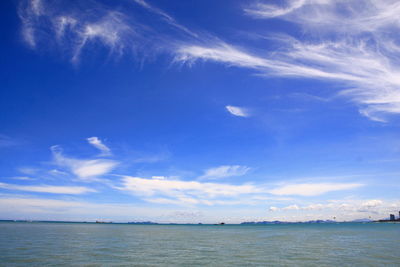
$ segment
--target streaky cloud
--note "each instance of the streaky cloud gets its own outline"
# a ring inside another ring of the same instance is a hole
[[[119,163],[119,162],[113,160],[103,159],[79,159],[75,158],[67,157],[63,155],[61,147],[57,146],[52,146],[51,148],[52,154],[53,152],[54,163],[58,166],[65,168],[70,171],[80,179],[84,181],[95,181],[99,177],[112,171]]]
[[[100,157],[101,156],[107,156],[111,155],[111,151],[109,147],[108,147],[104,144],[103,143],[98,137],[89,137],[91,138],[87,138],[88,143],[95,147],[96,148],[101,151]]]
[[[71,61],[77,63],[85,49],[100,44],[118,57],[126,53],[137,55],[139,49],[143,54],[163,52],[174,55],[174,62],[193,64],[198,60],[218,62],[226,65],[252,69],[259,75],[267,77],[273,76],[314,79],[335,83],[335,91],[338,96],[353,102],[358,106],[360,114],[374,121],[387,122],[390,115],[400,114],[400,63],[400,40],[395,33],[400,29],[400,22],[397,15],[400,10],[400,2],[392,0],[356,0],[352,1],[338,0],[319,0],[283,1],[279,6],[260,1],[249,5],[244,9],[246,15],[258,19],[283,19],[303,28],[304,34],[302,40],[285,34],[265,36],[270,41],[278,45],[279,49],[274,51],[254,49],[246,45],[241,46],[221,41],[218,37],[207,38],[199,36],[177,22],[172,16],[143,0],[131,0],[140,6],[162,18],[167,24],[186,33],[186,37],[173,36],[137,21],[134,15],[108,7],[95,1],[73,5],[66,10],[59,2],[52,2],[44,0],[21,1],[18,12],[22,23],[22,36],[30,47],[38,49],[37,43],[47,41],[61,48],[69,54]],[[50,41],[48,36],[55,36]]]
[[[242,117],[250,117],[250,114],[247,109],[240,107],[228,105],[225,107],[229,113],[235,116]]]
[[[83,56],[90,51],[106,48],[108,52],[108,57],[117,59],[124,55],[128,55],[140,61],[147,56],[161,52],[174,53],[176,39],[171,37],[170,30],[177,30],[182,40],[192,40],[198,38],[197,34],[180,24],[171,16],[162,10],[142,0],[133,0],[121,3],[125,8],[123,9],[110,6],[104,1],[86,1],[66,2],[60,1],[38,0],[21,0],[18,10],[18,14],[22,23],[21,28],[22,38],[29,47],[36,50],[44,49],[42,44],[46,44],[46,49],[57,49],[74,64],[78,64]],[[162,19],[163,25],[161,30],[158,24],[155,26],[148,22],[142,23],[129,2],[133,2]]]
[[[62,186],[56,185],[58,186],[52,185],[18,185],[14,184],[0,183],[0,188],[11,190],[25,191],[34,192],[44,193],[59,194],[71,194],[76,195],[88,193],[93,192],[97,192],[97,190],[90,188],[79,186]]]
[[[251,5],[245,9],[246,14],[258,19],[265,19],[280,18],[299,25],[304,28],[306,38],[301,40],[285,34],[277,34],[263,37],[281,48],[274,51],[266,51],[252,49],[247,46],[241,47],[218,40],[208,41],[202,44],[184,43],[177,49],[176,61],[191,64],[198,60],[218,62],[230,66],[253,69],[261,76],[270,77],[274,76],[315,79],[330,82],[336,82],[335,90],[339,87],[338,95],[353,102],[359,106],[360,113],[372,120],[383,122],[387,121],[388,114],[400,114],[400,67],[399,63],[400,55],[400,41],[395,34],[400,28],[400,22],[397,15],[400,8],[400,3],[391,0],[377,1],[372,0],[367,1],[302,0],[304,1],[288,1],[284,4],[277,6],[261,2]],[[360,6],[365,7],[361,11]]]
[[[64,54],[68,56],[73,63],[78,63],[84,50],[90,47],[94,47],[100,45],[108,49],[110,55],[120,56],[126,52],[132,52],[139,47],[138,43],[143,43],[138,41],[142,36],[140,32],[146,31],[146,27],[133,20],[122,12],[108,8],[101,4],[95,1],[75,3],[66,7],[59,1],[33,0],[24,0],[20,2],[18,13],[22,23],[22,35],[27,45],[34,49],[40,49],[39,44],[46,43],[46,47],[55,47],[60,49]]]
[[[252,16],[262,18],[271,18],[283,16],[291,13],[297,9],[300,8],[308,2],[307,0],[293,0],[295,1],[290,1],[287,5],[283,7],[269,4],[261,3],[263,2],[258,2],[254,4],[249,7],[244,9],[245,13]]]
[[[190,181],[166,179],[148,179],[139,177],[125,176],[121,179],[121,185],[114,188],[128,192],[137,196],[148,202],[163,204],[191,205],[198,204],[210,205],[221,204],[225,201],[228,203],[235,200],[240,196],[244,196],[254,194],[259,194],[265,192],[265,190],[251,184],[245,184],[237,185],[221,183],[215,183],[194,181]]]
[[[348,33],[357,34],[361,32],[374,32],[379,34],[376,30],[399,26],[399,20],[397,15],[400,10],[400,3],[395,0],[354,0],[350,1],[344,0],[284,0],[280,5],[268,4],[264,2],[256,2],[243,9],[245,13],[254,18],[263,19],[278,18],[302,25],[305,30],[314,30],[322,29],[322,31],[317,31],[316,34],[328,34],[334,32]]]
[[[346,200],[329,200],[323,203],[319,203],[307,204],[303,205],[293,204],[279,208],[280,207],[271,207],[270,210],[275,212],[282,211],[318,211],[335,210],[337,213],[342,212],[347,213],[358,212],[362,212],[386,214],[392,210],[396,206],[395,201],[385,201],[378,199],[362,200],[364,199],[350,199]]]
[[[191,206],[185,211],[190,218],[180,218],[175,207],[157,206],[145,206],[141,203],[137,204],[128,203],[124,204],[120,203],[100,203],[75,200],[56,199],[30,196],[24,196],[9,194],[4,195],[0,194],[0,213],[17,218],[29,218],[35,220],[44,220],[50,217],[56,220],[65,220],[94,221],[99,219],[125,222],[135,220],[155,220],[161,222],[169,222],[196,223],[200,220]],[[366,200],[354,200],[334,200],[323,203],[308,204],[304,205],[297,204],[300,210],[287,210],[282,214],[284,207],[270,206],[268,209],[270,214],[255,217],[246,215],[246,211],[242,209],[240,218],[236,218],[232,223],[239,223],[244,221],[277,220],[287,220],[288,216],[294,220],[328,219],[332,219],[332,214],[336,215],[338,220],[350,220],[362,218],[364,216],[370,216],[374,219],[381,219],[389,213],[396,211],[400,203],[398,200],[387,200],[383,201],[378,199]],[[221,219],[221,211],[217,210],[213,214],[211,210],[203,210],[199,210],[208,220],[204,222],[214,223]],[[381,204],[366,209],[363,204],[372,201],[376,202],[381,202]],[[239,209],[235,209],[233,212],[237,213]],[[247,219],[242,219],[244,215]],[[158,203],[156,199],[154,202]],[[184,212],[180,210],[179,213]]]
[[[250,168],[246,166],[236,165],[222,165],[222,166],[211,168],[206,170],[205,172],[199,179],[207,180],[224,178],[228,177],[237,176],[242,176],[246,174],[250,169]]]
[[[195,45],[182,45],[178,51],[175,60],[192,64],[197,60],[220,62],[231,66],[247,68],[255,70],[259,75],[267,77],[276,76],[315,79],[332,82],[337,81],[342,88],[338,93],[339,96],[346,98],[360,106],[360,113],[375,121],[386,121],[386,114],[400,114],[400,66],[393,60],[400,56],[400,47],[398,52],[393,48],[384,50],[380,47],[371,47],[366,40],[348,41],[327,41],[320,43],[307,43],[291,38],[286,38],[283,43],[282,39],[276,41],[283,44],[281,50],[273,53],[267,51],[263,54],[251,53],[240,48],[224,43],[218,43],[207,47]]]
[[[174,27],[196,38],[199,37],[198,34],[195,33],[184,26],[176,22],[176,20],[171,16],[167,14],[167,13],[160,9],[151,5],[147,2],[143,0],[132,0],[135,2],[139,5],[153,13],[154,13],[160,16],[168,23]]]
[[[300,183],[298,184],[289,184],[281,186],[269,191],[272,195],[287,195],[310,196],[316,196],[324,194],[329,192],[345,190],[355,189],[363,186],[363,184],[357,183]]]
[[[196,181],[190,180],[189,181],[173,179],[151,179],[129,176],[123,176],[119,185],[113,188],[130,193],[140,198],[144,201],[161,204],[184,205],[225,205],[245,203],[258,203],[262,201],[274,200],[285,201],[288,199],[281,199],[280,196],[292,196],[310,197],[325,194],[330,192],[356,189],[364,185],[359,183],[327,183],[287,184],[273,188],[271,185],[246,183],[244,184],[234,184],[211,182]]]
[[[348,76],[343,79],[339,77],[336,79],[344,81],[349,88],[339,92],[360,105],[360,113],[372,120],[385,122],[387,114],[400,114],[400,94],[399,89],[400,85],[399,78],[400,68],[398,62],[400,55],[399,40],[394,33],[400,29],[400,21],[398,17],[400,10],[400,2],[393,0],[356,0],[352,1],[338,0],[310,0],[292,1],[283,1],[283,6],[273,5],[258,2],[244,10],[247,14],[256,18],[280,18],[301,26],[311,38],[316,37],[321,40],[318,44],[302,43],[298,42],[301,48],[286,52],[287,56],[298,61],[297,65],[301,65],[301,59],[309,64],[319,66],[318,68],[334,74],[342,73]]]

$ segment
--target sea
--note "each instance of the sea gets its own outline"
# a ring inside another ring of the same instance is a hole
[[[390,223],[337,223],[315,224],[253,225],[147,225],[79,223],[1,222],[0,227],[0,266],[400,266],[400,224]]]

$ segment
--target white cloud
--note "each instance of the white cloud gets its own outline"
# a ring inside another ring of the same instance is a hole
[[[110,49],[111,53],[115,53],[120,56],[126,48],[126,38],[128,41],[132,34],[132,30],[124,21],[124,14],[117,12],[109,12],[108,14],[97,21],[89,23],[85,23],[78,32],[77,36],[78,44],[75,48],[75,50],[73,53],[72,61],[78,61],[82,49],[88,44],[92,42],[99,42]]]
[[[213,61],[225,63],[229,65],[249,68],[260,69],[264,68],[270,65],[267,60],[257,56],[252,55],[247,52],[228,44],[222,42],[218,42],[214,44],[209,46],[202,46],[189,44],[185,44],[180,47],[177,51],[176,61],[191,63],[197,60]]]
[[[117,161],[101,159],[78,159],[65,157],[62,153],[60,146],[53,146],[51,148],[53,155],[55,164],[61,167],[64,167],[68,169],[74,174],[80,178],[84,180],[89,180],[98,176],[101,176],[110,172],[119,164]]]
[[[176,180],[168,178],[162,179],[148,179],[139,177],[123,176],[120,186],[115,186],[114,188],[131,193],[148,202],[163,204],[188,205],[202,204],[205,205],[238,205],[242,204],[253,205],[253,204],[268,201],[288,201],[288,199],[281,199],[268,196],[275,195],[279,195],[315,196],[330,192],[354,189],[362,186],[362,184],[350,183],[332,183],[294,184],[286,185],[272,189],[265,185],[261,184],[245,184],[237,185],[222,183]],[[288,209],[300,209],[299,207],[291,205]]]
[[[326,208],[330,208],[332,205],[331,204],[325,205],[318,203],[316,204],[311,204],[302,208],[302,209],[307,210],[320,210]],[[342,205],[344,205],[343,203]]]
[[[246,166],[236,165],[224,165],[218,167],[207,169],[204,174],[198,179],[216,179],[229,177],[236,176],[242,176],[246,174],[250,169],[250,168]]]
[[[362,202],[362,207],[365,208],[373,208],[379,206],[383,204],[383,201],[382,200],[378,200],[374,199],[375,200],[370,200],[363,203]]]
[[[8,218],[20,219],[47,220],[64,220],[87,221],[103,220],[118,221],[144,221],[155,220],[166,211],[165,208],[147,207],[143,207],[143,204],[139,205],[128,204],[102,203],[95,203],[73,200],[63,200],[14,195],[0,196],[0,214],[7,214]]]
[[[375,32],[379,29],[393,25],[398,26],[400,22],[397,15],[400,10],[400,3],[395,0],[354,0],[350,1],[346,0],[287,0],[282,6],[258,3],[244,9],[247,14],[256,18],[271,18],[278,17],[301,25],[307,29],[312,28],[314,29],[319,28],[331,32],[345,32],[357,34],[361,32]],[[363,9],[357,8],[363,5]]]
[[[301,184],[291,184],[282,186],[269,191],[271,194],[278,195],[287,195],[310,196],[315,196],[324,194],[330,192],[334,191],[347,190],[354,189],[363,186],[363,184],[355,183],[303,183]]]
[[[307,197],[321,195],[329,192],[355,189],[364,185],[357,183],[304,183],[283,185],[275,188],[271,185],[263,184],[252,184],[248,183],[239,185],[223,183],[179,180],[167,177],[162,177],[162,179],[155,177],[148,179],[139,177],[123,176],[119,186],[114,186],[115,189],[128,192],[148,202],[163,204],[182,205],[194,205],[198,204],[207,205],[253,205],[263,202],[286,202],[292,200],[287,198],[275,197],[289,195]],[[208,170],[207,177],[226,177],[223,175],[234,175],[228,171],[220,171],[218,168]],[[283,209],[285,210],[300,209],[296,204]],[[242,174],[246,172],[246,168],[239,171],[236,169],[234,174]],[[316,206],[308,206],[309,211],[320,207]]]
[[[235,196],[243,194],[247,194],[261,192],[262,190],[250,184],[239,185],[235,185],[216,183],[203,183],[196,181],[168,180],[145,179],[145,178],[125,176],[122,180],[123,187],[119,189],[127,190],[142,195],[152,195],[160,193],[171,196],[175,196],[186,193],[201,196],[213,197],[224,196]]]
[[[346,82],[351,89],[341,92],[357,103],[361,104],[360,113],[375,121],[385,121],[385,114],[400,114],[400,80],[398,79],[400,72],[398,61],[400,54],[399,41],[394,33],[400,29],[400,21],[398,17],[400,6],[399,1],[386,0],[347,1],[343,0],[304,0],[302,1],[288,1],[286,12],[279,13],[280,7],[267,5],[259,5],[252,8],[249,14],[266,17],[280,16],[284,19],[300,25],[311,33],[315,33],[322,41],[316,45],[303,42],[299,51],[295,50],[293,54],[289,51],[286,55],[298,60],[296,65],[301,65],[300,60],[319,66],[318,69],[334,74],[338,80]],[[335,34],[335,42],[326,36]],[[336,74],[347,75],[342,78]]]
[[[275,207],[269,211],[273,211],[280,215],[274,219],[284,220],[288,220],[288,218],[297,218],[293,220],[330,219],[340,220],[369,219],[378,219],[387,218],[389,214],[397,211],[400,204],[399,200],[385,200],[373,199],[369,200],[357,199],[349,199],[345,200],[341,199],[342,200],[329,200],[323,203],[302,204],[304,205],[294,204],[281,208]],[[295,212],[297,211],[303,211],[301,212]]]
[[[227,198],[228,201],[243,195],[256,194],[265,192],[265,190],[250,184],[235,185],[218,183],[213,183],[193,181],[188,181],[165,179],[147,179],[138,177],[124,176],[121,181],[121,186],[115,188],[120,190],[129,192],[142,198],[147,201],[159,203],[178,204],[203,204],[210,205]]]
[[[100,1],[85,1],[78,4],[72,2],[64,3],[60,1],[38,0],[21,0],[19,5],[18,14],[22,23],[21,32],[24,42],[33,49],[44,49],[38,44],[45,44],[45,47],[56,47],[75,64],[79,62],[85,52],[92,51],[99,47],[105,48],[109,51],[108,55],[117,58],[123,55],[136,56],[140,54],[142,59],[149,55],[163,51],[172,51],[174,47],[174,40],[166,34],[165,27],[159,27],[159,17],[163,21],[168,30],[173,29],[184,39],[191,39],[198,38],[197,34],[180,24],[171,16],[162,10],[142,0],[132,0],[138,5],[156,15],[156,20],[152,17],[143,23],[140,22],[140,16],[135,16],[135,8],[127,1],[119,3],[118,7],[112,6]],[[152,27],[151,22],[156,22],[157,27]]]
[[[400,57],[400,52],[383,54],[381,49],[367,45],[367,40],[357,40],[352,43],[347,41],[338,41],[334,42],[328,41],[320,43],[303,43],[292,38],[286,38],[281,50],[271,54],[267,52],[263,55],[255,55],[230,45],[222,43],[206,47],[187,45],[182,46],[178,51],[177,61],[190,62],[199,59],[224,63],[233,66],[249,68],[253,69],[265,76],[289,76],[301,78],[311,78],[332,81],[340,81],[343,89],[338,95],[345,97],[361,105],[360,113],[374,120],[384,121],[384,114],[400,114],[400,94],[399,90],[400,84],[400,69],[392,59]],[[237,114],[244,114],[238,110]]]
[[[78,161],[75,161],[72,165],[72,172],[82,178],[97,176],[105,174],[109,172],[115,167],[117,163],[113,161],[95,160],[82,160]]]
[[[193,37],[198,37],[198,35],[190,30],[184,26],[176,22],[176,20],[165,12],[160,9],[149,4],[146,1],[142,0],[132,0],[144,8],[150,11],[151,12],[156,14],[162,17],[167,23],[180,30],[188,34]]]
[[[298,205],[289,205],[291,206],[284,207],[283,210],[299,210],[300,209]]]
[[[103,144],[101,140],[97,137],[89,137],[91,138],[87,138],[87,140],[89,143],[90,144],[96,148],[101,151],[100,157],[101,156],[107,156],[111,155],[111,151],[110,148]]]
[[[173,205],[178,205],[178,206],[203,204],[206,205],[213,205],[214,203],[210,201],[202,199],[198,199],[190,197],[179,197],[177,198],[144,198],[144,200],[151,203]]]
[[[0,213],[7,216],[3,218],[18,219],[44,220],[83,221],[93,221],[98,220],[118,222],[145,221],[150,221],[172,223],[216,223],[221,221],[233,223],[239,223],[243,221],[242,214],[249,213],[255,213],[247,208],[236,208],[232,210],[224,208],[206,209],[193,209],[193,207],[188,207],[183,210],[182,207],[178,210],[174,207],[163,206],[144,203],[127,203],[123,204],[113,203],[97,203],[75,200],[66,200],[43,198],[29,196],[11,195],[0,194]],[[221,210],[227,212],[224,215]]]
[[[272,206],[269,208],[269,211],[273,212],[279,210],[279,208]]]
[[[163,180],[167,178],[168,177],[162,176],[152,176],[152,179],[161,180]]]
[[[98,192],[95,190],[90,188],[78,186],[63,186],[41,185],[18,185],[12,184],[0,183],[0,188],[11,190],[27,191],[32,192],[48,193],[57,194],[82,194],[92,192]]]
[[[259,214],[265,205],[250,207],[239,207],[236,205],[232,210],[225,207],[197,207],[194,211],[193,206],[187,206],[186,212],[194,212],[203,214],[200,219],[196,216],[182,219],[179,215],[175,216],[176,207],[162,206],[143,203],[138,204],[128,203],[124,204],[108,203],[93,203],[75,200],[62,200],[36,197],[24,195],[0,194],[0,213],[11,219],[54,220],[94,221],[99,219],[113,221],[143,221],[197,223],[199,222],[208,223],[214,223],[222,221],[235,223],[239,223],[245,221],[262,221],[266,220],[299,221],[322,219],[350,220],[363,218],[378,219],[387,218],[389,213],[396,213],[400,204],[400,200],[382,200],[382,205],[365,210],[360,210],[362,203],[370,201],[368,200],[333,200],[322,203],[318,203],[307,205],[296,204],[303,212],[298,212],[295,210],[286,210],[273,206],[269,209],[274,212],[267,212],[263,215]],[[312,205],[319,206],[319,209],[311,210],[307,208]]]
[[[266,18],[272,18],[285,15],[290,13],[303,6],[307,1],[305,0],[292,0],[284,7],[277,6],[269,4],[266,4],[258,2],[250,7],[251,8],[245,8],[244,11],[248,14],[255,17]]]
[[[249,117],[250,115],[248,111],[244,108],[240,107],[227,105],[225,108],[229,111],[228,112],[235,116],[244,117]]]
[[[338,95],[355,103],[359,108],[360,113],[372,120],[384,122],[390,114],[400,114],[400,41],[396,34],[400,28],[400,21],[398,17],[400,10],[400,3],[395,0],[356,0],[352,1],[342,0],[294,0],[282,1],[275,5],[258,2],[245,8],[246,14],[258,19],[283,19],[302,27],[302,41],[283,34],[279,35],[263,36],[262,40],[266,39],[280,48],[274,51],[255,49],[242,45],[242,47],[225,43],[216,38],[196,38],[197,34],[177,23],[175,19],[163,11],[142,0],[132,0],[139,5],[162,18],[169,25],[195,38],[177,40],[155,29],[137,22],[129,12],[113,11],[93,1],[79,9],[72,5],[68,12],[60,6],[56,6],[53,2],[43,0],[21,1],[19,13],[22,23],[22,33],[27,43],[32,47],[37,47],[37,43],[44,40],[54,42],[70,53],[71,59],[76,63],[84,49],[96,44],[100,44],[116,55],[138,50],[165,51],[175,55],[175,62],[185,62],[190,64],[198,60],[219,62],[226,65],[252,69],[259,74],[267,77],[274,76],[317,79],[335,82],[335,87],[331,90],[338,90]],[[242,107],[225,106],[232,115],[245,117],[249,115]],[[48,36],[57,36],[50,41]],[[148,44],[155,44],[153,48]]]
[[[68,9],[56,3],[50,1],[38,0],[33,1],[23,0],[20,4],[18,13],[22,22],[22,35],[27,44],[33,48],[37,48],[39,43],[55,44],[62,47],[63,52],[68,52],[72,62],[78,62],[81,55],[82,50],[89,45],[98,43],[109,49],[111,54],[121,55],[126,50],[131,49],[132,45],[128,43],[135,37],[135,31],[128,22],[126,16],[122,13],[118,11],[110,11],[94,1],[89,6],[84,4],[78,7],[71,5]],[[53,35],[56,38],[48,38]]]
[[[303,27],[304,33],[302,40],[283,35],[272,35],[261,38],[277,45],[279,49],[275,51],[267,51],[253,50],[248,47],[242,48],[219,41],[206,42],[206,44],[196,45],[187,43],[182,45],[177,52],[176,61],[191,63],[197,60],[220,62],[226,65],[253,69],[261,75],[316,79],[336,82],[335,88],[342,88],[337,94],[359,105],[360,114],[376,121],[386,121],[389,114],[400,114],[400,63],[400,45],[396,33],[400,28],[400,21],[398,17],[400,6],[399,1],[387,0],[349,1],[341,0],[302,0],[300,1],[289,1],[285,4],[277,5],[258,3],[245,9],[246,13],[257,18],[274,18],[278,17],[290,21]],[[359,6],[365,7],[360,10]]]
[[[12,177],[12,179],[17,180],[26,181],[37,180],[35,179],[30,177],[24,176],[18,176],[16,177]]]

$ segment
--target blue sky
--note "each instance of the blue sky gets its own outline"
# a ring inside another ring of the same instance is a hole
[[[383,0],[213,1],[166,1],[162,0],[74,1],[21,0],[1,2],[2,34],[0,72],[0,204],[1,219],[91,220],[181,222],[238,222],[252,220],[285,220],[381,218],[400,209],[399,186],[400,41],[398,37],[400,3],[392,0]]]

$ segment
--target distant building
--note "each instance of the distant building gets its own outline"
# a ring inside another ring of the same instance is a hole
[[[390,214],[390,216],[389,220],[387,219],[379,220],[374,222],[400,222],[400,210],[399,212],[399,218],[396,219],[396,218],[394,214]]]

